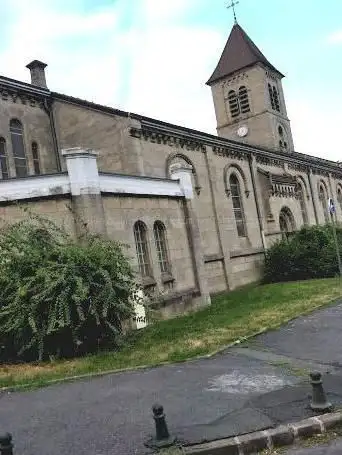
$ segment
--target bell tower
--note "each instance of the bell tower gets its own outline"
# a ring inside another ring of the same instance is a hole
[[[275,150],[279,150],[291,152],[294,148],[290,124],[287,114],[282,84],[283,75],[270,63],[238,23],[235,22],[216,68],[207,83],[211,87],[217,122],[217,132],[219,136],[246,143]]]

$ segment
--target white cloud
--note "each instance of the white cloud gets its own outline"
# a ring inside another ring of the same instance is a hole
[[[331,44],[342,44],[342,30],[338,30],[330,34],[327,38],[327,42]]]
[[[0,64],[4,75],[21,80],[29,80],[29,73],[25,66],[30,60],[37,58],[48,63],[47,73],[48,85],[52,90],[185,126],[215,134],[215,117],[210,88],[205,85],[217,62],[227,36],[208,27],[188,24],[184,19],[185,14],[200,0],[135,0],[134,9],[129,10],[127,0],[118,0],[109,8],[92,13],[67,11],[61,8],[60,0],[49,2],[45,0],[2,0],[12,12],[7,46],[0,54]],[[326,102],[312,102],[307,98],[309,94],[288,95],[288,108],[297,151],[336,160],[340,158],[336,145],[334,132],[339,129],[337,108],[322,109]],[[337,31],[334,40],[340,39]],[[336,105],[341,105],[342,99]]]
[[[312,101],[304,98],[290,96],[288,100],[288,113],[291,120],[291,126],[294,138],[296,151],[330,160],[336,161],[341,160],[341,153],[340,144],[338,140],[338,134],[341,127],[340,123],[341,117],[338,107],[340,104],[336,99],[336,108],[330,106],[329,113],[324,109],[319,108],[325,104],[318,99]]]

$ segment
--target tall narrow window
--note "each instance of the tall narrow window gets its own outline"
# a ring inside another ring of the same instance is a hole
[[[278,127],[278,132],[280,140],[279,141],[279,148],[284,151],[287,151],[288,147],[287,136],[286,130],[280,125]]]
[[[276,109],[279,113],[280,111],[280,106],[278,92],[276,87],[274,85],[273,88],[273,96],[275,108],[275,111]]]
[[[275,109],[275,106],[273,97],[273,93],[271,84],[268,84],[268,88],[270,100],[272,109],[276,110]]]
[[[12,119],[10,122],[10,129],[12,144],[13,155],[15,164],[16,173],[17,177],[23,177],[27,175],[27,165],[23,137],[23,129],[22,125],[20,121],[16,119]]]
[[[280,112],[280,105],[278,92],[276,87],[271,85],[269,82],[268,87],[269,95],[272,109],[277,111]]]
[[[330,221],[329,218],[328,208],[327,201],[327,195],[323,185],[320,185],[319,190],[319,197],[324,215],[325,222],[327,223]]]
[[[6,142],[4,138],[0,137],[0,159],[1,171],[1,175],[2,179],[7,179],[9,178],[8,167],[7,157]]]
[[[231,114],[232,118],[237,117],[240,113],[239,102],[236,94],[234,90],[231,90],[228,94],[228,101]]]
[[[303,219],[303,222],[305,225],[308,224],[308,219],[305,201],[305,196],[304,198],[305,192],[303,187],[301,183],[300,185],[299,194],[299,199],[301,211]]]
[[[165,225],[159,221],[154,222],[154,235],[156,248],[158,256],[158,260],[161,272],[162,273],[170,273],[170,264],[169,260],[167,242]]]
[[[283,207],[280,212],[279,217],[279,224],[280,230],[282,233],[283,237],[289,237],[289,235],[295,231],[295,224],[293,215],[291,211],[287,207]]]
[[[147,229],[145,224],[141,221],[137,221],[134,225],[134,233],[136,248],[139,270],[141,276],[144,277],[151,276],[151,266],[148,247],[147,234]]]
[[[248,96],[248,92],[246,87],[245,86],[241,86],[239,89],[239,100],[241,113],[245,113],[250,112],[250,108]]]
[[[38,175],[41,173],[40,167],[39,154],[38,146],[37,142],[32,142],[32,154],[34,170],[35,174]]]
[[[231,174],[229,181],[232,199],[233,208],[236,224],[238,235],[240,237],[246,237],[246,230],[245,219],[239,182],[235,174]]]
[[[337,192],[337,201],[339,204],[342,212],[342,192],[340,187],[338,187]]]

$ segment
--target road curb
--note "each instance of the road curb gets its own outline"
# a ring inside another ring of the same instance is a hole
[[[335,412],[316,416],[298,422],[285,425],[281,425],[275,428],[256,432],[248,434],[191,446],[183,447],[183,451],[184,455],[245,455],[268,449],[272,449],[293,444],[297,440],[301,438],[307,438],[316,434],[322,434],[338,425],[342,425],[342,411]]]

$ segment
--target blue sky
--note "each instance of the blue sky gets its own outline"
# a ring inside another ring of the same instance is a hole
[[[226,0],[0,0],[3,18],[0,33],[0,74],[27,81],[30,77],[25,65],[35,57],[48,63],[47,76],[49,89],[215,134],[215,118],[210,89],[205,83],[216,65],[233,24],[232,12],[226,10]],[[239,23],[269,59],[287,77],[283,80],[288,110],[297,151],[336,160],[342,160],[342,147],[339,143],[338,132],[341,127],[342,90],[339,83],[342,66],[342,0],[241,0],[236,8]]]

